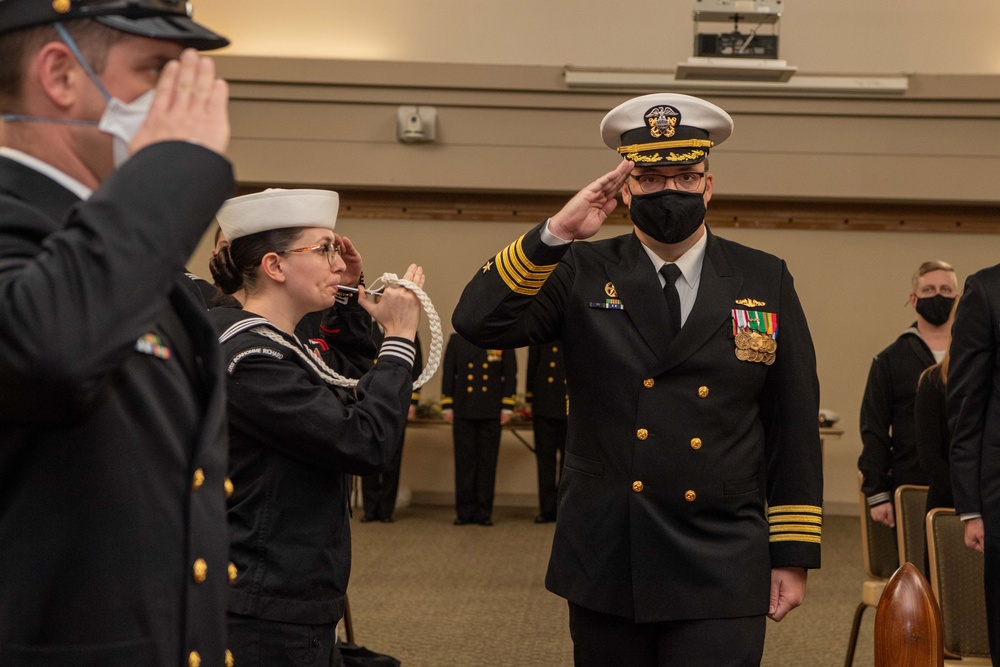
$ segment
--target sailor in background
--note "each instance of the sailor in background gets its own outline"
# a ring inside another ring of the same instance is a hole
[[[560,342],[529,347],[526,374],[525,401],[531,412],[538,479],[540,513],[534,519],[535,523],[548,523],[556,520],[558,487],[561,465],[564,455],[567,429],[568,399],[566,388],[565,367]]]
[[[456,498],[456,525],[477,524],[491,527],[497,463],[502,426],[510,421],[515,402],[517,364],[513,350],[478,348],[454,333],[448,341],[442,367],[442,409],[444,421],[453,424]]]
[[[361,481],[363,504],[362,522],[379,521],[385,523],[392,523],[398,494],[403,444],[405,440],[405,428],[399,446],[395,454],[382,473],[363,476]],[[415,382],[423,371],[422,348],[418,334],[415,339],[416,354],[412,371],[412,378]],[[420,396],[420,389],[412,389],[410,403],[407,417],[408,422],[415,419]],[[380,347],[385,332],[377,325],[373,330],[373,340]]]

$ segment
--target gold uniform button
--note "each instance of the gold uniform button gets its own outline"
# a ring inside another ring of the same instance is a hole
[[[640,481],[634,481],[632,487],[633,491],[637,493],[642,492],[644,487],[642,482]]]
[[[225,652],[225,667],[235,667],[235,661],[233,655],[231,651],[227,649]]]
[[[551,368],[555,368],[556,366],[556,362],[553,361],[549,363],[549,367]]]
[[[234,563],[230,562],[228,566],[228,575],[230,584],[234,583],[238,575],[238,570]]]
[[[483,380],[486,381],[489,379],[489,376],[485,374],[482,377]]]
[[[559,349],[558,346],[553,346],[550,350],[554,353],[558,352]]]
[[[466,388],[468,393],[472,393],[474,391],[473,387],[470,386]]]
[[[643,440],[643,441],[647,439],[649,434],[647,429],[639,429],[636,434],[639,440]]]
[[[699,450],[703,445],[703,441],[699,438],[696,437],[691,439],[690,444],[691,448],[695,450]]]
[[[192,651],[189,655],[188,660],[188,667],[201,667],[201,658],[200,654],[196,651]]]
[[[233,495],[234,491],[234,485],[231,479],[226,478],[224,485],[225,495],[227,499]]]
[[[489,389],[485,386],[484,386],[481,388],[482,392],[487,392],[488,390]]]
[[[694,502],[697,497],[696,493],[692,490],[687,490],[684,495],[686,502]]]
[[[471,362],[468,363],[468,368],[472,369],[474,366],[475,365]]]
[[[204,484],[205,478],[204,472],[202,468],[199,468],[194,471],[192,485],[193,490],[197,490]]]
[[[554,377],[548,377],[547,380],[548,383],[554,383]]]
[[[207,563],[204,559],[200,558],[193,563],[193,578],[196,583],[203,583],[207,577]]]
[[[474,380],[474,375],[470,374],[467,377],[468,380],[470,381]]]
[[[653,388],[655,384],[655,382],[653,378],[648,378],[643,381],[643,383],[644,387],[648,389],[649,388]]]
[[[483,363],[482,366],[484,369],[488,369],[489,368],[489,364],[487,363]]]
[[[698,396],[703,399],[709,396],[709,388],[706,386],[701,386],[698,390]]]

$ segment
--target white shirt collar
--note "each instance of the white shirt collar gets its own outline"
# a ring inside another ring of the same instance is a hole
[[[0,155],[17,162],[50,178],[78,196],[82,200],[88,199],[94,191],[64,172],[41,160],[16,149],[5,147],[0,147]]]
[[[701,238],[675,262],[688,286],[693,288],[699,284],[706,251],[708,232],[706,227]],[[655,270],[659,272],[660,268],[667,263],[648,247],[641,245],[652,262]]]

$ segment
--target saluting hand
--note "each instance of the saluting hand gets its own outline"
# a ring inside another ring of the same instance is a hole
[[[555,215],[549,219],[549,231],[564,240],[573,240],[589,238],[596,234],[607,217],[613,212],[617,205],[616,197],[626,179],[634,166],[633,162],[624,160],[617,168],[596,180],[578,193]]]
[[[131,142],[130,149],[132,154],[151,144],[163,141],[180,140],[199,144],[220,154],[225,154],[229,144],[230,132],[228,113],[228,87],[225,81],[216,78],[212,59],[199,55],[193,48],[182,51],[179,61],[171,61],[164,68],[157,83],[155,97],[148,117]]]
[[[339,243],[341,247],[341,258],[344,262],[346,267],[341,277],[341,284],[352,287],[357,286],[360,280],[362,269],[362,258],[356,247],[347,237],[339,237]]]

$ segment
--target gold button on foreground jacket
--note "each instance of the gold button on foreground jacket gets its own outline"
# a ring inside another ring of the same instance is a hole
[[[643,384],[645,388],[653,388],[655,384],[655,380],[652,378],[648,378],[644,380]]]
[[[633,491],[638,493],[643,491],[644,486],[642,482],[640,481],[635,481],[632,486]]]
[[[232,584],[236,579],[238,575],[238,570],[234,563],[230,562],[228,566],[228,571],[229,583]]]
[[[225,667],[235,667],[235,661],[233,655],[231,651],[227,649],[225,653]]]
[[[637,436],[639,440],[643,440],[643,441],[647,439],[649,434],[647,429],[639,429],[637,432]]]
[[[201,667],[201,658],[200,654],[196,651],[192,651],[189,655],[188,660],[188,667]]]
[[[231,497],[234,492],[234,485],[232,481],[227,477],[224,483],[225,495],[227,499]]]
[[[690,444],[691,448],[695,450],[700,450],[703,444],[700,438],[695,437],[691,439]]]
[[[192,485],[193,490],[197,490],[204,484],[205,478],[204,472],[202,468],[199,468],[194,471]]]
[[[694,502],[697,498],[697,494],[692,490],[686,491],[684,496],[686,501],[690,502]]]
[[[698,395],[699,397],[704,399],[705,398],[709,395],[709,388],[706,386],[701,386],[698,390]]]
[[[207,577],[207,563],[204,559],[200,558],[193,563],[193,578],[196,583],[203,583]]]

